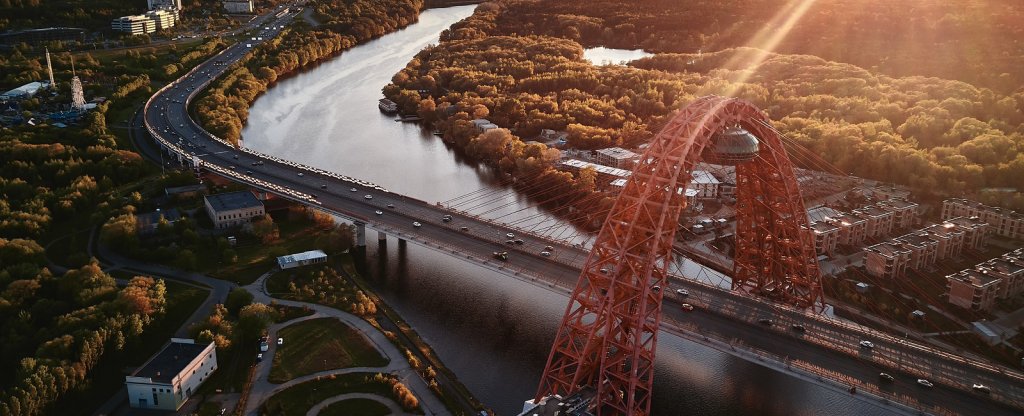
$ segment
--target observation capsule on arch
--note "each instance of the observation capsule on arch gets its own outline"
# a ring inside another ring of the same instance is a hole
[[[706,162],[724,165],[735,166],[753,160],[757,155],[759,151],[759,140],[751,133],[739,125],[733,125],[715,134],[709,146],[705,148],[703,158]]]

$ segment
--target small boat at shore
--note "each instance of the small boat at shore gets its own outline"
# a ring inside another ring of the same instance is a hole
[[[394,102],[388,99],[384,98],[379,100],[378,105],[379,109],[384,113],[393,114],[398,112],[398,105]]]

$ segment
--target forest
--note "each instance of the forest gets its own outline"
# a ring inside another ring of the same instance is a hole
[[[77,74],[83,81],[86,99],[107,98],[76,121],[67,120],[63,128],[45,115],[69,103],[70,53],[52,53],[58,86],[54,95],[47,90],[17,104],[24,117],[36,119],[36,123],[0,127],[0,340],[0,415],[42,415],[67,396],[92,391],[91,373],[98,363],[116,364],[118,353],[142,344],[140,335],[163,316],[166,302],[164,281],[123,275],[122,287],[84,253],[66,253],[72,270],[57,272],[49,264],[47,244],[112,217],[133,212],[141,197],[124,189],[155,171],[126,143],[124,121],[149,95],[156,81],[169,79],[177,71],[217,50],[219,39],[188,48],[142,49],[92,55],[84,53],[76,55]],[[18,48],[0,58],[3,81],[19,84],[43,78],[46,59],[36,49]]]
[[[635,42],[604,42],[597,36],[606,29],[628,24],[640,8],[609,5],[606,9],[569,1],[544,2],[509,0],[482,4],[474,15],[442,33],[440,43],[421,52],[383,89],[386,96],[438,125],[458,146],[479,157],[481,144],[489,143],[467,126],[470,119],[484,117],[516,134],[518,140],[530,140],[543,128],[569,131],[569,147],[589,149],[618,145],[628,147],[638,146],[659,130],[669,114],[698,97],[711,94],[732,95],[748,99],[769,113],[790,144],[810,149],[835,169],[868,178],[900,183],[947,196],[986,187],[1015,187],[1024,173],[1024,89],[987,88],[961,80],[916,75],[894,76],[883,71],[805,54],[781,53],[740,46],[683,53],[663,53],[623,66],[595,66],[582,59],[583,46],[606,45],[628,48],[650,47],[646,42],[657,37],[657,18],[637,34]],[[698,14],[725,21],[731,11],[717,9],[716,3],[671,2],[685,8],[699,8]],[[516,165],[514,147],[490,146],[481,160],[495,162],[511,157],[501,168]],[[1000,77],[995,66],[974,75]],[[675,10],[667,2],[647,1],[652,6]],[[715,42],[693,48],[727,44],[724,36]],[[548,20],[556,15],[563,23]],[[564,17],[561,12],[579,13]],[[820,4],[843,2],[823,0]]]

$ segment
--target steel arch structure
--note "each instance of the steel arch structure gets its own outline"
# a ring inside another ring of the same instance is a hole
[[[737,222],[733,288],[796,306],[821,310],[824,306],[813,240],[792,165],[767,115],[745,100],[713,96],[700,98],[681,110],[652,140],[610,212],[587,259],[566,310],[541,379],[535,401],[552,394],[569,395],[587,386],[596,390],[594,409],[596,414],[647,415],[650,410],[656,344],[662,297],[679,215],[686,202],[684,191],[691,179],[691,172],[716,133],[738,124],[760,139],[760,149],[754,159],[737,165]]]

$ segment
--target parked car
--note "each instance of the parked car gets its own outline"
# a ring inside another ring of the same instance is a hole
[[[279,346],[283,345],[284,340],[282,339],[284,338],[278,338],[277,341],[277,345]]]
[[[262,352],[261,354],[260,352],[258,355],[257,353],[256,362],[258,363],[262,362],[263,356]]]

